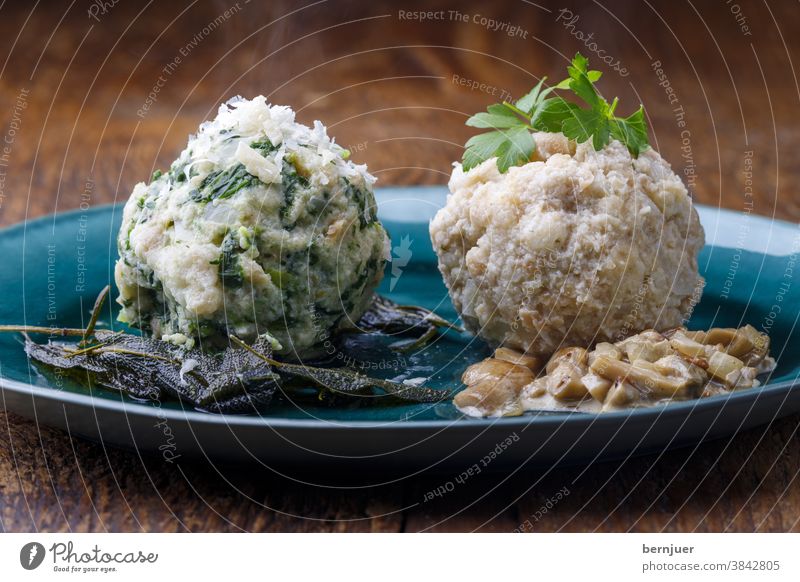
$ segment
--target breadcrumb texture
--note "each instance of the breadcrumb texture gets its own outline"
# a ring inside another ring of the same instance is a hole
[[[453,302],[468,327],[494,345],[504,345],[533,354],[548,355],[563,345],[589,345],[598,341],[615,341],[648,328],[663,330],[682,324],[702,291],[704,282],[698,273],[697,256],[704,244],[704,233],[685,186],[667,162],[651,148],[634,159],[623,144],[615,140],[598,152],[588,142],[576,145],[561,134],[536,133],[537,153],[533,161],[500,174],[493,158],[467,172],[456,162],[449,184],[451,195],[429,226],[440,269]]]

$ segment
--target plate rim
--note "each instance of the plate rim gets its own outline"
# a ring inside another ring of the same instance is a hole
[[[427,429],[469,429],[473,427],[496,427],[521,428],[534,423],[540,425],[561,425],[565,422],[617,423],[622,419],[633,417],[641,421],[713,411],[728,405],[742,404],[762,398],[776,398],[800,384],[800,373],[796,378],[775,383],[769,383],[759,388],[747,389],[720,396],[672,403],[665,405],[600,413],[566,412],[555,412],[544,415],[525,415],[513,417],[440,419],[400,421],[297,419],[252,415],[218,414],[184,408],[170,409],[149,406],[145,403],[119,401],[39,386],[0,376],[0,392],[4,409],[7,391],[23,396],[86,408],[149,418],[234,427],[297,428],[319,430],[338,430],[350,428],[387,428],[404,430]],[[0,237],[19,231],[24,235],[30,226],[40,227],[49,221],[55,223],[75,215],[97,214],[109,211],[112,215],[123,207],[125,203],[111,203],[94,206],[87,210],[78,208],[37,217],[0,228]],[[798,225],[784,220],[753,214],[751,218],[774,227],[797,230]],[[443,191],[447,186],[390,186],[376,189],[380,191],[411,189]],[[737,211],[695,203],[696,208],[718,212],[720,217],[727,215],[741,216]]]

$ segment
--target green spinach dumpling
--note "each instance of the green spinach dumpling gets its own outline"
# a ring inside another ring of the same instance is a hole
[[[125,207],[118,242],[120,257],[114,270],[122,310],[119,319],[163,339],[192,346],[197,341],[222,341],[231,333],[248,340],[267,331],[282,344],[281,353],[301,356],[341,327],[352,326],[365,310],[381,278],[390,242],[377,217],[372,186],[375,180],[364,166],[347,161],[348,152],[333,142],[319,121],[312,128],[296,123],[291,108],[268,105],[263,95],[248,101],[237,97],[222,105],[215,120],[203,123],[167,173],[156,172],[150,184],[138,183]]]

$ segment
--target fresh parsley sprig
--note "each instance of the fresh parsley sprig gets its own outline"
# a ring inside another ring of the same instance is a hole
[[[499,171],[504,174],[509,167],[528,163],[536,147],[531,131],[559,132],[581,144],[591,138],[594,149],[599,151],[613,138],[623,143],[635,158],[648,146],[647,127],[642,106],[633,114],[624,118],[615,116],[618,99],[609,104],[597,91],[594,84],[602,75],[601,71],[589,70],[588,60],[578,52],[568,68],[569,77],[553,87],[544,87],[545,77],[526,95],[513,104],[506,102],[490,105],[485,112],[478,113],[467,120],[466,125],[477,128],[493,130],[472,137],[467,143],[462,161],[463,170],[468,170],[491,158],[496,157]],[[584,103],[584,107],[557,95],[551,96],[554,90],[570,90]]]

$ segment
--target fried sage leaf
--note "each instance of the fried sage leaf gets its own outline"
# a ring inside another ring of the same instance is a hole
[[[275,361],[274,366],[279,373],[291,375],[312,381],[317,385],[336,393],[353,395],[374,396],[370,388],[377,388],[384,391],[386,395],[405,401],[423,403],[438,402],[450,396],[448,391],[436,390],[429,388],[402,384],[386,380],[369,377],[353,370],[342,368],[319,368],[298,364],[291,364]]]
[[[437,328],[431,325],[422,335],[417,338],[407,339],[402,340],[392,343],[389,347],[395,351],[404,352],[411,352],[417,350],[426,345],[437,336]]]
[[[324,390],[319,393],[353,397],[376,397],[375,388],[390,397],[407,402],[437,402],[451,396],[448,392],[372,378],[349,368],[328,368],[280,362],[272,358],[272,337],[260,336],[252,346],[230,335],[230,346],[220,352],[209,352],[196,348],[190,349],[167,342],[135,335],[95,328],[109,291],[107,286],[97,298],[86,329],[28,326],[0,326],[0,332],[22,332],[25,339],[25,351],[35,363],[86,383],[102,386],[141,399],[160,399],[166,395],[176,397],[206,411],[222,413],[251,412],[268,404],[279,389],[285,392],[294,388],[290,379],[303,379]],[[400,305],[377,295],[372,307],[362,320],[361,332],[377,331],[418,337],[401,343],[397,349],[409,349],[423,344],[436,335],[438,328],[459,328],[424,308]],[[46,334],[51,338],[77,337],[79,342],[52,341],[42,344],[33,341],[29,334]]]
[[[408,385],[381,379],[373,378],[347,368],[326,368],[276,361],[267,356],[257,355],[271,365],[280,374],[309,380],[315,384],[332,392],[356,396],[371,397],[376,396],[371,388],[378,388],[387,395],[405,401],[424,403],[438,402],[450,396],[449,391],[435,390],[430,388]],[[239,345],[244,349],[250,349],[244,342],[232,336],[231,340]]]
[[[186,350],[167,342],[103,330],[96,330],[91,345],[83,347],[57,342],[38,344],[25,335],[25,350],[35,362],[67,373],[79,380],[87,381],[143,399],[160,399],[166,394],[172,395],[210,412],[244,412],[268,404],[278,387],[278,377],[269,364],[255,354],[271,355],[270,343],[261,337],[248,351],[233,345],[220,354],[207,354],[198,349]]]
[[[438,328],[452,329],[461,333],[464,329],[448,321],[429,310],[422,307],[410,305],[401,305],[385,297],[376,294],[371,305],[358,322],[358,330],[365,332],[380,332],[392,334],[400,334],[423,335],[431,326]]]
[[[384,297],[376,294],[371,305],[358,322],[357,331],[365,333],[373,333],[378,332],[395,335],[413,336],[415,339],[396,342],[391,346],[395,351],[408,352],[421,348],[438,335],[438,329],[452,329],[458,332],[464,332],[463,328],[422,307],[410,305],[402,305]]]

